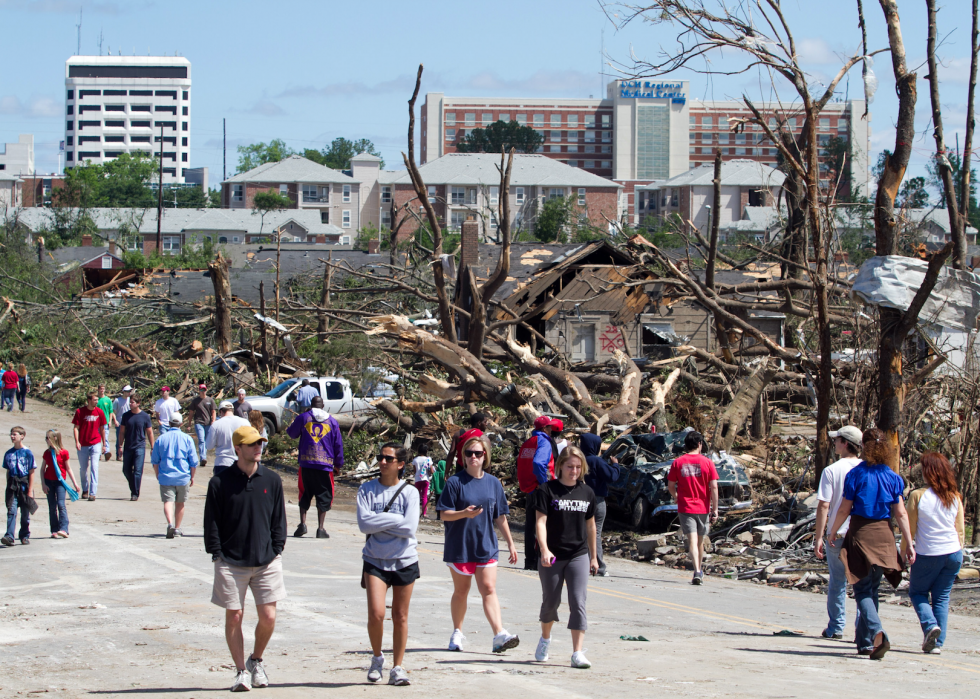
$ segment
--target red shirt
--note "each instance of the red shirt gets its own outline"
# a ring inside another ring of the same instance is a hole
[[[45,465],[43,476],[45,480],[57,481],[58,479],[53,467],[50,447],[43,453],[42,460]],[[63,450],[58,453],[57,459],[62,478],[67,481],[68,477],[68,473],[67,469],[70,456],[68,450]]]
[[[18,388],[20,376],[15,370],[7,370],[0,378],[2,381],[2,386],[4,390],[10,390]]]
[[[79,428],[79,443],[83,446],[91,446],[102,443],[103,439],[103,433],[102,428],[108,425],[104,414],[101,409],[97,408],[91,410],[83,406],[77,410],[71,422]]]
[[[677,483],[677,494],[678,512],[688,514],[708,514],[710,509],[710,481],[718,481],[718,474],[712,461],[703,455],[697,454],[686,454],[673,461],[668,476],[668,481]]]

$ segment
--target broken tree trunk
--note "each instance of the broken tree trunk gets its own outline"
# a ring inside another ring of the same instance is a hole
[[[767,361],[759,367],[744,382],[737,392],[732,402],[727,408],[717,424],[712,441],[712,447],[719,450],[730,451],[737,435],[749,416],[753,411],[759,398],[766,387],[774,379],[778,369]]]
[[[615,359],[620,366],[623,377],[623,385],[618,402],[607,413],[611,424],[627,424],[635,420],[640,394],[640,386],[642,375],[639,369],[629,356],[621,350],[616,350],[614,354]]]
[[[666,421],[666,415],[665,406],[666,398],[672,390],[674,385],[681,374],[681,369],[679,367],[674,369],[662,383],[658,381],[654,381],[651,387],[652,398],[654,405],[653,421],[657,428],[658,432],[666,432],[668,428]]]
[[[214,260],[208,266],[215,293],[215,321],[216,343],[221,354],[225,354],[231,351],[232,343],[231,316],[231,292],[229,274],[229,262],[219,250]]]
[[[328,262],[325,266],[323,281],[323,287],[321,292],[319,305],[321,309],[329,308],[330,302],[330,288],[332,280],[332,251],[328,255]],[[329,328],[329,320],[325,312],[320,312],[318,315],[318,326],[317,328],[318,340],[321,344],[326,341]]]

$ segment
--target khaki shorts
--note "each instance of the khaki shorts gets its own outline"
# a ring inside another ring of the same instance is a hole
[[[171,502],[182,503],[186,502],[188,486],[160,485],[161,501],[165,503]]]
[[[710,522],[708,514],[697,514],[679,513],[680,531],[686,535],[696,535],[703,537],[709,533],[710,529]]]
[[[214,564],[214,580],[212,598],[212,603],[229,610],[239,610],[243,609],[247,589],[251,589],[256,605],[274,603],[286,597],[286,591],[284,585],[281,556],[277,556],[274,560],[264,566],[254,567],[242,567],[232,565],[219,558]]]

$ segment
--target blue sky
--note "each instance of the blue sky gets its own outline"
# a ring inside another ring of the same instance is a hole
[[[607,18],[596,0],[499,0],[481,5],[444,1],[350,3],[331,0],[263,2],[113,0],[0,0],[0,23],[6,31],[0,54],[7,69],[0,83],[0,142],[15,141],[19,133],[34,133],[39,172],[57,168],[57,144],[63,137],[64,61],[75,52],[78,9],[84,7],[80,53],[98,56],[101,33],[104,53],[185,55],[193,63],[192,166],[209,166],[212,184],[221,180],[221,119],[228,122],[228,175],[234,171],[237,145],[283,137],[294,149],[321,148],[337,136],[371,139],[380,149],[389,168],[402,168],[400,152],[405,149],[408,99],[419,62],[426,64],[422,92],[441,91],[454,96],[577,97],[598,96],[613,70],[600,59],[602,45],[610,58],[627,61],[631,53],[653,59],[677,34],[668,26],[637,23],[619,31]],[[784,0],[782,5],[795,32],[799,54],[815,80],[826,80],[859,45],[854,0]],[[970,0],[945,0],[940,13],[943,112],[948,145],[964,130],[969,56]],[[871,158],[893,143],[896,102],[889,58],[882,54],[874,67],[880,83],[872,110]],[[691,81],[691,96],[712,99],[770,96],[758,74],[711,78],[686,72],[678,76]],[[925,2],[901,2],[904,34],[911,66],[925,76]],[[928,83],[920,79],[915,153],[911,175],[920,174],[934,146],[929,129]],[[887,47],[884,24],[878,3],[865,0],[871,49]],[[860,70],[840,87],[854,97],[861,93]],[[713,65],[729,67],[738,61],[735,56],[717,56]]]

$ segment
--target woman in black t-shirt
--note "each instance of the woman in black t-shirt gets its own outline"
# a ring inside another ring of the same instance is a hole
[[[589,468],[586,459],[580,448],[568,446],[561,454],[555,467],[556,478],[540,486],[535,493],[535,531],[541,554],[539,572],[543,596],[539,619],[543,631],[535,653],[536,661],[546,661],[549,656],[552,625],[559,620],[557,610],[561,602],[562,587],[567,586],[569,610],[568,627],[571,631],[573,644],[572,667],[585,669],[592,666],[583,653],[584,634],[587,628],[586,603],[588,576],[598,571],[595,516],[596,500],[593,490],[583,482]]]

